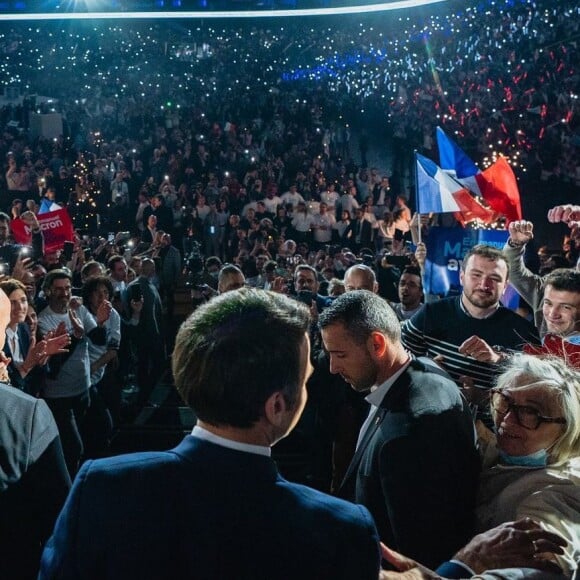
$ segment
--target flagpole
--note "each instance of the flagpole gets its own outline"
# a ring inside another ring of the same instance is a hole
[[[416,208],[416,213],[418,217],[417,233],[417,237],[418,243],[421,243],[421,218],[419,202],[418,179],[418,166],[417,151],[415,148],[414,153],[414,160],[415,182]]]

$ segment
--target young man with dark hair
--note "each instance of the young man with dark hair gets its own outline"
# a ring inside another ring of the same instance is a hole
[[[576,313],[580,305],[580,274],[579,270],[559,268],[544,277],[533,273],[524,265],[524,254],[526,246],[534,237],[532,222],[521,220],[510,223],[509,230],[510,236],[504,248],[505,255],[512,273],[511,282],[518,292],[532,308],[536,325],[542,337],[548,333],[564,336],[577,332],[576,316],[580,317],[580,312]]]
[[[485,389],[491,388],[494,378],[498,371],[498,365],[505,356],[505,350],[520,351],[526,343],[538,344],[539,340],[534,325],[500,304],[500,300],[506,288],[508,279],[508,266],[504,254],[498,249],[483,245],[476,245],[465,257],[461,265],[460,280],[463,290],[460,296],[447,298],[426,305],[402,326],[402,339],[405,347],[417,356],[425,355],[436,359],[458,383]]]
[[[403,271],[398,283],[398,289],[399,303],[392,304],[393,309],[398,319],[402,322],[409,319],[415,314],[420,311],[423,306],[423,302],[424,296],[422,282],[421,271],[418,267],[408,266]]]

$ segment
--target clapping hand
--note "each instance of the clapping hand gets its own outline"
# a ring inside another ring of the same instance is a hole
[[[113,308],[111,302],[105,299],[97,308],[96,319],[98,326],[102,326],[109,318]]]
[[[73,308],[69,309],[69,318],[71,322],[73,329],[73,333],[75,337],[79,340],[83,338],[84,334],[84,327],[82,322],[77,314]]]

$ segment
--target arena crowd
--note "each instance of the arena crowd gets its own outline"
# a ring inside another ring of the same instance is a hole
[[[135,551],[123,535],[102,543],[107,563],[83,544],[96,521],[79,500],[81,490],[105,505],[110,491],[98,479],[112,464],[91,461],[109,455],[112,436],[150,403],[151,393],[171,364],[177,390],[200,419],[192,438],[202,447],[179,452],[203,463],[204,444],[262,454],[298,426],[309,487],[364,505],[368,512],[310,490],[306,504],[332,502],[348,532],[322,548],[329,554],[358,536],[360,554],[345,569],[310,556],[268,576],[237,553],[221,568],[207,566],[207,578],[236,577],[230,563],[240,564],[239,578],[378,577],[379,539],[415,561],[384,549],[381,554],[397,571],[410,567],[429,578],[428,565],[444,577],[513,577],[505,569],[573,578],[580,558],[580,383],[578,349],[580,310],[580,211],[574,204],[580,182],[579,138],[577,119],[579,2],[509,0],[372,16],[242,23],[58,22],[2,23],[0,78],[8,88],[0,112],[0,290],[0,325],[5,328],[0,438],[7,460],[0,459],[1,577],[35,577],[43,548],[67,497],[67,503],[43,557],[43,577],[154,577],[159,570],[144,555],[155,550],[144,533]],[[441,125],[483,169],[500,155],[508,157],[519,180],[523,208],[540,190],[554,197],[554,208],[542,224],[528,216],[505,226],[509,235],[503,249],[476,244],[462,260],[458,296],[434,296],[424,293],[426,249],[432,227],[460,227],[450,215],[418,216],[414,211],[414,149],[437,161],[435,129]],[[44,215],[65,210],[75,232],[65,244],[53,247]],[[559,222],[565,235],[537,248],[533,233]],[[176,297],[185,295],[193,313],[175,337]],[[110,520],[97,518],[100,537],[108,536],[111,521],[132,519],[117,503]],[[500,303],[509,281],[522,297],[516,311]],[[213,402],[211,388],[219,374],[225,399]],[[131,468],[119,463],[124,482],[134,482]],[[248,308],[250,324],[229,317]],[[70,523],[77,516],[83,531],[71,536]],[[26,228],[30,242],[16,242],[18,229]],[[174,569],[187,576],[193,570],[179,560]],[[263,374],[264,380],[254,390],[250,381]],[[387,143],[383,162],[376,146]],[[301,371],[283,375],[284,364]],[[205,351],[210,336],[217,348]]]

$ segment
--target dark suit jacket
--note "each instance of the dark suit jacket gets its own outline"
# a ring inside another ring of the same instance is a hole
[[[70,488],[70,479],[66,467],[57,428],[52,415],[45,402],[25,394],[12,387],[0,383],[0,579],[36,579],[42,546],[49,536]]]
[[[148,244],[152,244],[153,240],[153,236],[150,229],[146,226],[145,227],[145,228],[141,234],[141,242],[144,243]]]
[[[432,568],[449,558],[472,537],[473,510],[478,483],[479,458],[475,445],[474,426],[468,406],[455,383],[426,363],[419,360],[413,360],[387,393],[357,450],[339,492],[340,496],[365,505],[371,512],[376,522],[381,540],[391,547]]]
[[[138,346],[154,349],[162,353],[163,347],[163,322],[162,305],[158,290],[148,278],[141,276],[128,285],[125,291],[124,298],[125,310],[130,317],[130,306],[131,288],[136,285],[140,286],[144,304],[141,312],[140,319],[134,334],[135,339]]]
[[[79,473],[42,558],[40,578],[150,579],[169,578],[194,578],[198,580],[322,579],[377,580],[379,564],[376,529],[367,510],[282,479],[270,458],[228,449],[188,435],[179,446],[167,452],[142,453],[86,462]]]
[[[352,247],[364,247],[371,246],[372,242],[372,228],[371,224],[368,220],[364,219],[360,223],[357,219],[353,219],[345,232],[345,238],[348,238]],[[360,235],[360,241],[356,243],[357,235]],[[351,231],[350,239],[348,235]]]

